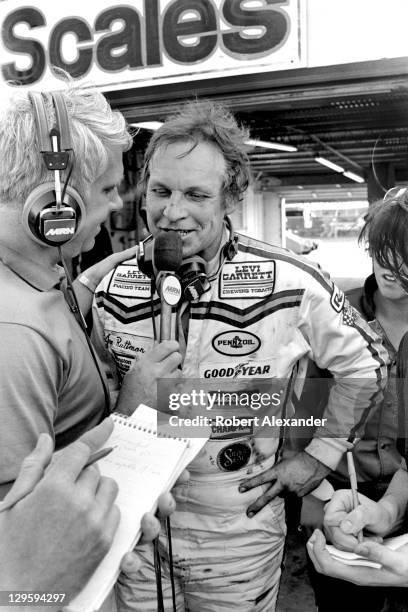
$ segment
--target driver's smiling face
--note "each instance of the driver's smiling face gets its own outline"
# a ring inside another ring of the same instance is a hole
[[[192,144],[189,140],[160,146],[152,157],[149,167],[149,175],[146,194],[146,206],[148,226],[154,236],[160,231],[173,230],[178,232],[182,240],[183,250],[183,258],[199,255],[209,262],[216,254],[223,235],[223,220],[226,214],[232,212],[234,206],[226,205],[223,188],[226,165],[222,154],[216,146],[207,142],[201,142],[191,150]]]

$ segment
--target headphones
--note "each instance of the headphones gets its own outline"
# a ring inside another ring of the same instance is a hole
[[[184,299],[188,301],[194,301],[200,298],[202,294],[209,290],[210,286],[206,270],[206,262],[202,257],[195,255],[184,260],[176,273],[180,280],[182,292]],[[139,270],[154,281],[157,272],[153,262],[153,245],[154,239],[152,234],[140,243],[137,258]],[[230,233],[230,237],[221,250],[224,258],[230,262],[238,252],[238,244],[239,238],[234,232],[231,220],[225,216],[226,226]]]
[[[33,108],[35,121],[37,140],[42,157],[47,169],[54,174],[54,181],[50,181],[40,184],[29,194],[23,208],[22,217],[23,226],[28,233],[36,242],[50,246],[60,246],[73,240],[82,226],[86,216],[85,205],[81,195],[72,187],[67,184],[72,170],[72,148],[68,113],[63,95],[59,92],[51,92],[51,97],[55,111],[56,119],[56,126],[50,129],[47,119],[47,114],[43,94],[38,92],[30,92],[28,96]],[[67,178],[62,185],[60,171],[68,172]]]

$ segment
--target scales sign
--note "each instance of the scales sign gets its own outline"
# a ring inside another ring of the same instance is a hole
[[[231,75],[299,67],[305,65],[302,59],[304,33],[301,26],[304,22],[300,14],[300,0],[135,0],[125,3],[113,0],[109,2],[72,0],[68,3],[50,2],[46,0],[38,0],[32,5],[15,0],[3,0],[0,5],[1,38],[0,43],[1,71],[2,79],[14,86],[58,87],[59,69],[66,71],[76,80],[82,80],[107,90]]]

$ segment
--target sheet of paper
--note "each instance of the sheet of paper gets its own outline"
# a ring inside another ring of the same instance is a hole
[[[188,465],[198,454],[211,435],[211,427],[200,427],[200,432],[205,432],[206,436],[198,438],[188,438],[188,448],[183,457],[183,469],[188,467]],[[147,427],[156,429],[157,425],[157,421],[156,410],[153,409],[141,403],[129,418],[131,422],[145,423]]]
[[[364,566],[379,569],[381,565],[366,558],[349,551],[343,551],[330,544],[326,544],[326,548],[333,558],[341,562],[346,565]],[[384,545],[393,550],[397,550],[408,543],[408,533],[394,537],[385,539],[383,543]]]

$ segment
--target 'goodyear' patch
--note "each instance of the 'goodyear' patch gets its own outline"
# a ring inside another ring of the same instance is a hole
[[[199,371],[200,377],[205,379],[218,378],[226,378],[230,379],[243,378],[251,379],[252,378],[270,378],[272,375],[272,369],[270,360],[256,360],[258,361],[246,360],[245,361],[245,356],[240,363],[235,363],[230,361],[221,363],[217,362],[213,362],[203,363],[199,365]]]
[[[275,284],[275,260],[264,260],[257,262],[252,261],[242,262],[226,262],[223,267],[219,283],[219,298],[240,299],[244,298],[251,299],[257,299],[269,296],[273,293]]]
[[[117,267],[113,275],[109,284],[108,291],[111,295],[125,297],[143,299],[149,299],[151,294],[151,283],[149,277],[148,277],[140,271],[136,265],[123,264]]]

